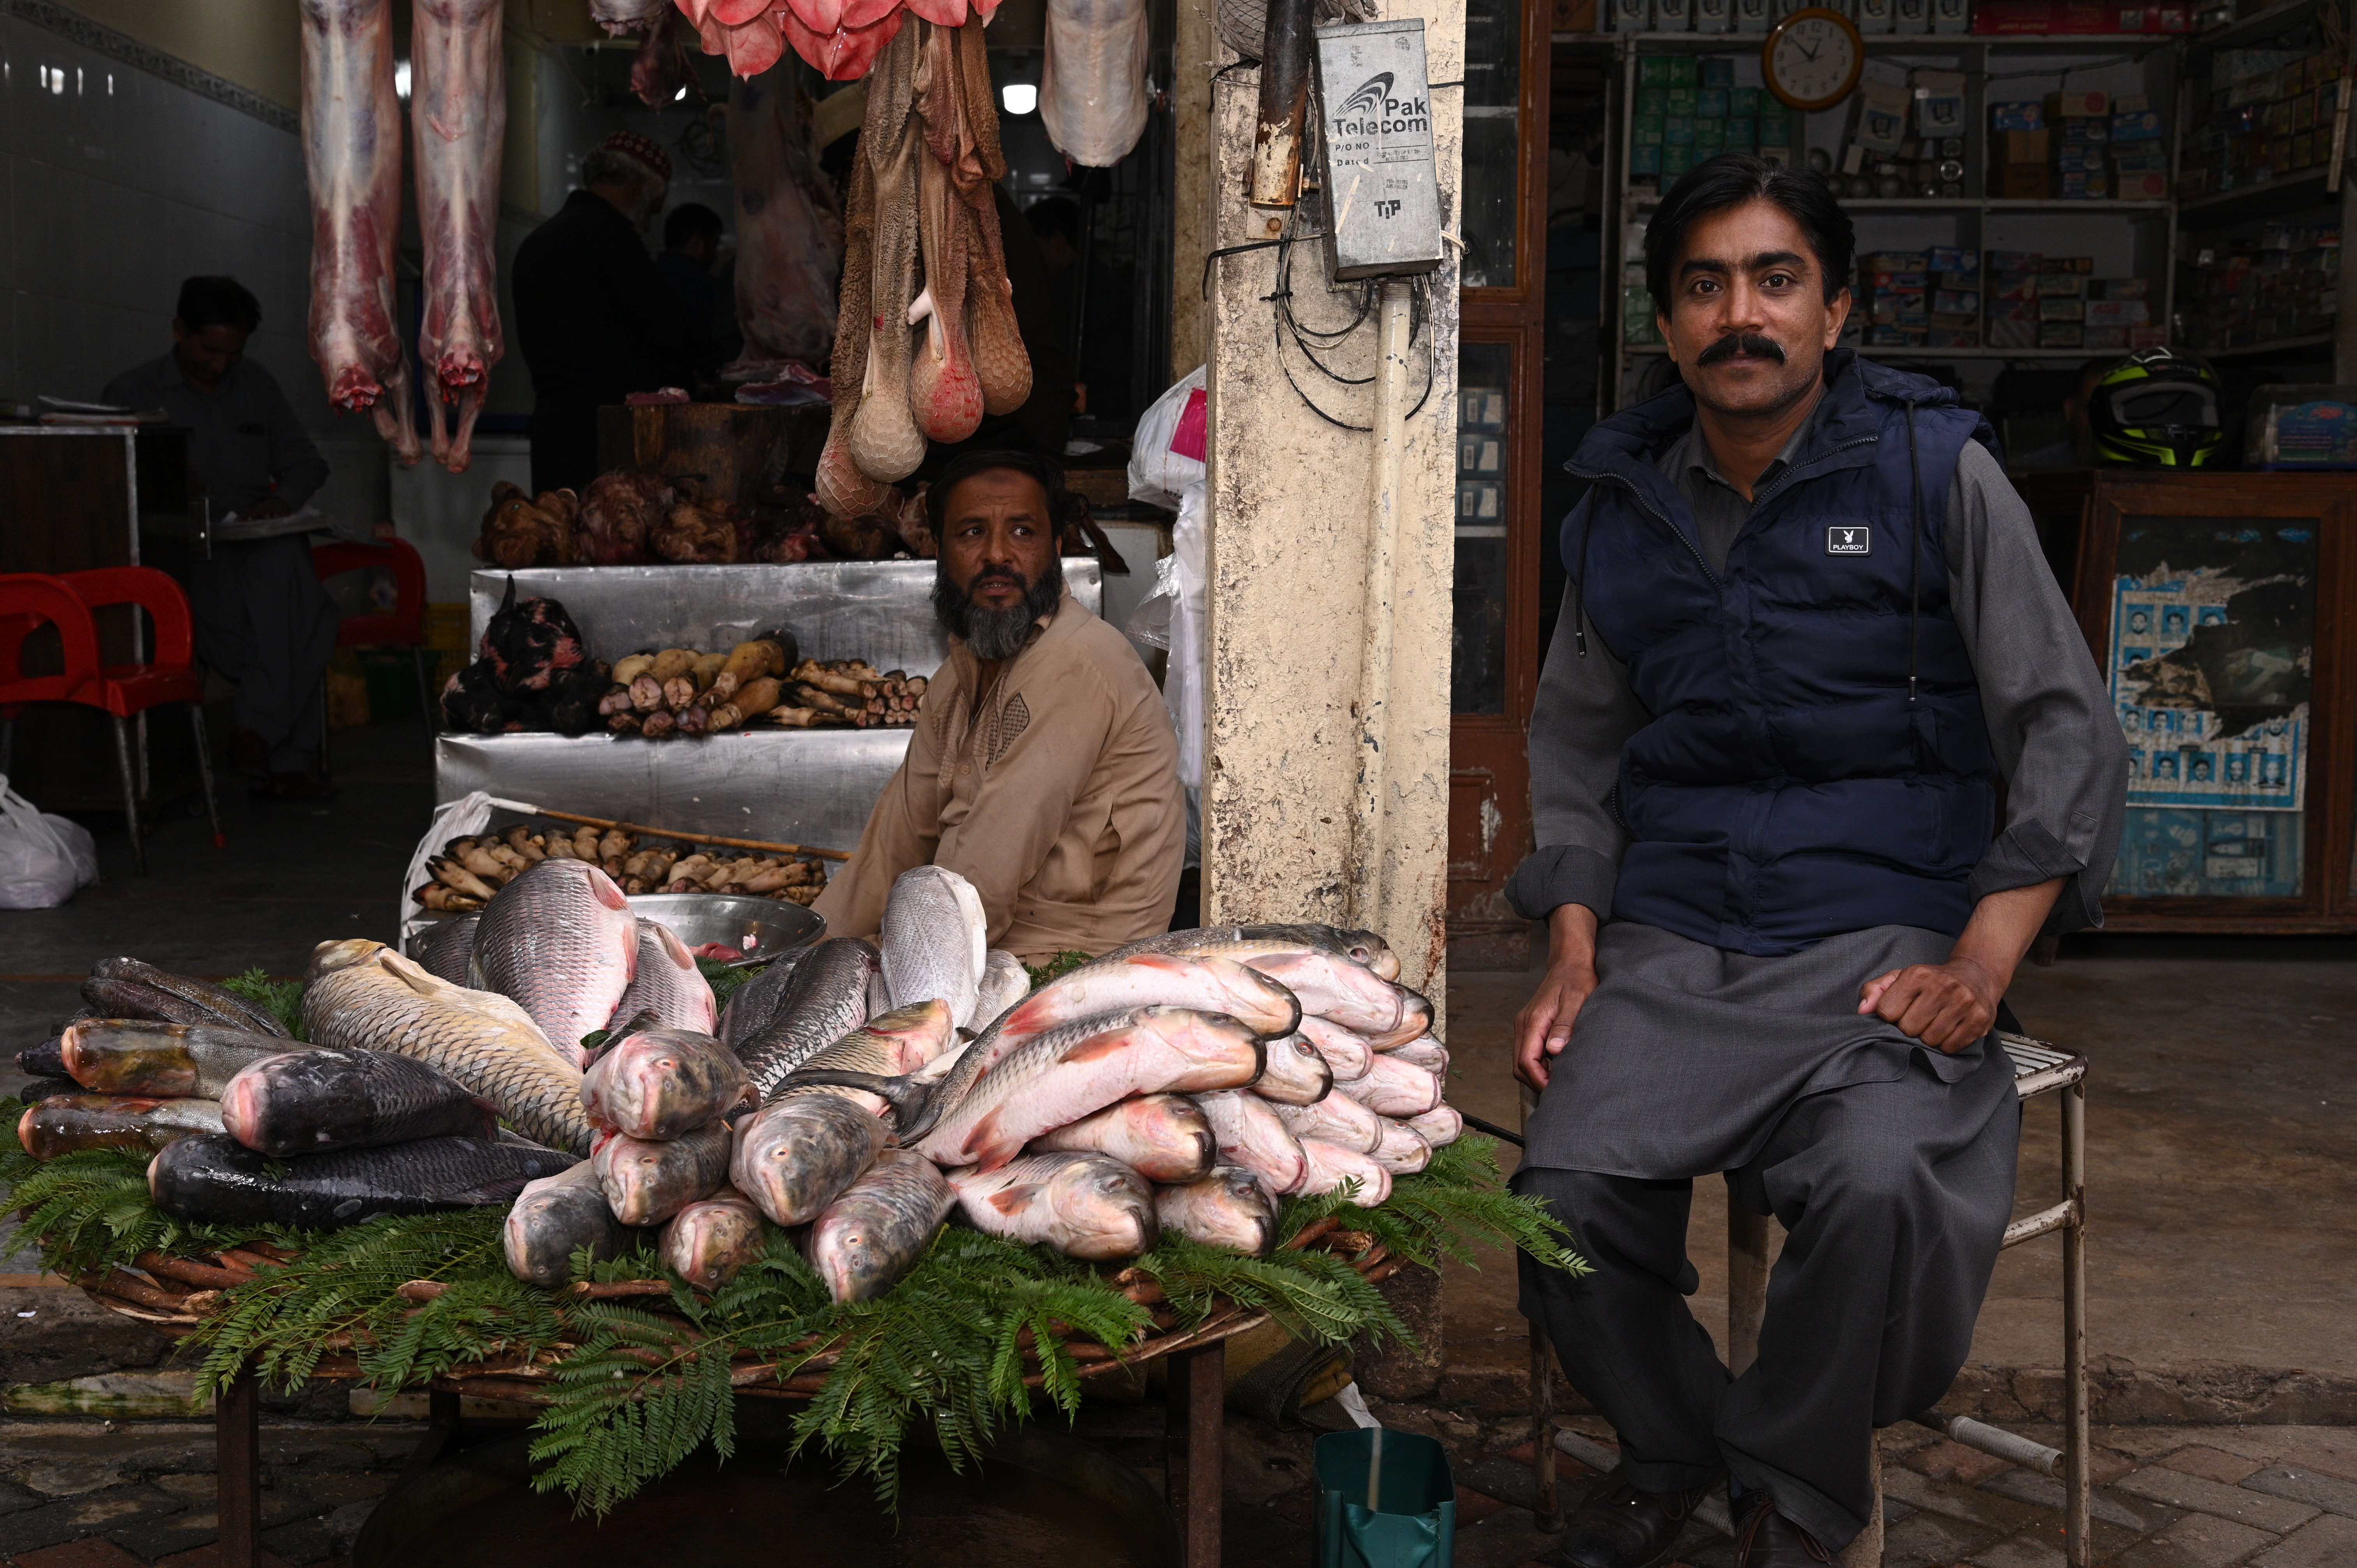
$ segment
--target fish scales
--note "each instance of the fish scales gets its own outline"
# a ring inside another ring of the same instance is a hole
[[[475,944],[475,934],[482,916],[478,912],[454,916],[431,924],[412,940],[410,956],[431,973],[452,983],[467,984]]]
[[[837,938],[813,945],[795,967],[778,999],[771,1018],[737,1048],[758,1092],[766,1100],[781,1079],[813,1055],[860,1026],[868,1017],[867,991],[869,981],[881,972],[877,949],[863,940]]]
[[[636,921],[620,889],[601,869],[584,861],[550,858],[533,864],[500,888],[480,913],[471,966],[485,988],[516,1001],[549,1041],[578,1060],[580,1039],[608,1026],[636,973],[639,949]]]
[[[1146,951],[1178,956],[1220,956],[1241,960],[1245,955],[1318,950],[1351,959],[1387,981],[1395,980],[1400,970],[1397,955],[1373,932],[1301,923],[1276,923],[1178,929],[1143,939],[1102,956],[1112,959]]]
[[[619,1028],[643,1011],[651,1011],[660,1025],[708,1036],[716,1031],[719,1009],[711,986],[677,935],[662,922],[640,918],[637,922],[637,972],[609,1015],[608,1027]]]
[[[904,1149],[888,1149],[812,1223],[805,1243],[806,1252],[837,1302],[869,1299],[884,1293],[917,1263],[957,1199],[954,1191],[933,1163]]]
[[[954,1023],[963,1027],[972,1022],[987,959],[986,921],[978,895],[965,878],[943,867],[925,864],[905,870],[894,881],[881,922],[880,963],[891,1004],[897,1008],[935,998],[948,1003]]]
[[[230,1027],[249,1029],[284,1038],[289,1037],[287,1028],[269,1007],[210,982],[168,972],[131,957],[104,958],[91,967],[91,976],[102,980],[132,982],[151,986],[213,1014],[215,1020]]]
[[[1162,1183],[1193,1182],[1210,1171],[1216,1161],[1217,1144],[1207,1118],[1194,1101],[1183,1094],[1162,1093],[1131,1097],[1034,1140],[1032,1149],[1046,1151],[1090,1151],[1104,1154],[1132,1167],[1151,1181]]]
[[[1222,957],[1190,958],[1144,952],[1118,960],[1100,960],[1081,966],[1046,984],[1004,1014],[974,1044],[976,1073],[985,1073],[1030,1038],[1064,1025],[1147,1005],[1177,1006],[1232,1016],[1265,1038],[1293,1033],[1298,1024],[1303,1006],[1285,987],[1248,967]]]
[[[1035,1136],[1071,1123],[1131,1094],[1226,1089],[1251,1082],[1265,1065],[1265,1049],[1258,1034],[1231,1016],[1157,1004],[1053,1031],[1021,1047],[993,1069],[960,1082],[956,1074],[943,1083],[939,1101],[947,1107],[915,1145],[944,1165],[981,1165],[986,1169],[1004,1164]]]
[[[303,1002],[306,1031],[317,1044],[388,1050],[425,1061],[496,1106],[503,1118],[536,1142],[587,1155],[594,1132],[581,1104],[581,1073],[573,1058],[551,1044],[519,1004],[501,995],[451,985],[378,943],[356,940],[321,944],[312,959]]]
[[[978,1032],[986,1028],[1028,995],[1031,988],[1028,972],[1017,956],[1004,950],[987,950],[985,964],[970,1027]]]
[[[947,1173],[947,1180],[958,1197],[961,1211],[977,1230],[1012,1240],[1049,1245],[1069,1256],[1086,1261],[1105,1261],[1135,1256],[1150,1248],[1157,1232],[1152,1184],[1125,1163],[1103,1154],[1072,1151],[1026,1155],[990,1173],[969,1168]]]
[[[768,1025],[796,967],[812,950],[805,945],[788,950],[735,989],[724,1009],[716,1034],[732,1049],[741,1049],[744,1043]]]
[[[574,1155],[520,1141],[449,1137],[425,1139],[382,1147],[335,1151],[281,1162],[246,1148],[226,1134],[186,1137],[160,1151],[147,1167],[151,1195],[162,1212],[179,1219],[230,1225],[283,1225],[309,1230],[332,1230],[384,1214],[413,1214],[508,1204],[532,1181],[576,1164]]]
[[[248,1149],[284,1158],[331,1149],[375,1146],[435,1136],[493,1137],[497,1133],[498,1109],[425,1061],[393,1052],[324,1047],[265,1057],[249,1064],[230,1081],[221,1097],[223,1128]]]

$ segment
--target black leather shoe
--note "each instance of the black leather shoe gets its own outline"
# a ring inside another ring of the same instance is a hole
[[[1656,1568],[1669,1559],[1688,1520],[1709,1493],[1706,1487],[1660,1495],[1644,1492],[1625,1481],[1585,1503],[1567,1518],[1560,1544],[1550,1558],[1571,1568]]]
[[[1738,1526],[1732,1568],[1821,1568],[1833,1561],[1833,1552],[1798,1525],[1780,1514],[1765,1493],[1747,1493],[1744,1512]]]

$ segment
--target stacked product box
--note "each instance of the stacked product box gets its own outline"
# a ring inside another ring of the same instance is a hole
[[[2191,118],[2185,137],[2178,186],[2179,199],[2190,199],[2317,170],[2330,162],[2341,65],[2338,58],[2319,50],[2276,48],[2219,49],[2212,58],[2208,93],[2190,93]]]
[[[1932,349],[1975,349],[1982,346],[1982,298],[1978,252],[1969,248],[1934,247],[1929,251],[1928,346]]]
[[[2100,278],[2093,276],[2094,258],[2046,256],[2029,252],[1989,251],[1984,258],[1984,274],[1988,282],[1986,343],[1996,349],[2117,352],[2165,344],[2167,332],[2155,319],[2151,280],[2133,277]]]
[[[2126,200],[2165,200],[2169,194],[2169,155],[2162,115],[2151,106],[2146,94],[2116,95],[2113,101],[2109,129],[2113,198]]]
[[[1866,348],[1923,348],[1929,346],[1931,324],[1931,260],[1923,252],[1882,252],[1863,258],[1861,303],[1867,312]]]
[[[1697,163],[1724,151],[1753,152],[1760,144],[1763,95],[1759,88],[1734,88],[1731,58],[1652,55],[1639,60],[1639,84],[1631,121],[1630,164],[1631,187],[1641,188],[1666,188]],[[1790,135],[1780,112],[1775,129],[1780,135]]]
[[[2091,35],[2123,33],[2188,32],[2193,30],[2195,9],[2191,4],[2139,4],[2127,0],[1976,0],[1972,8],[1972,32],[1986,35]]]
[[[2049,93],[2045,105],[2048,122],[2053,132],[2055,175],[2052,197],[2059,199],[2106,199],[2111,194],[2109,168],[2111,98],[2104,90]]]
[[[2202,247],[2194,255],[2199,292],[2189,333],[2197,348],[2212,350],[2322,335],[2334,330],[2337,316],[2340,229],[2271,223],[2257,227],[2246,236]]]
[[[2007,101],[1990,104],[1990,194],[2005,199],[2047,199],[2052,195],[2052,136],[2047,126],[2044,105],[2037,101]]]
[[[1982,273],[1986,310],[1986,344],[1992,349],[2029,349],[2038,347],[2039,308],[2039,281],[2045,258],[2038,253],[1991,250],[1986,252]]]

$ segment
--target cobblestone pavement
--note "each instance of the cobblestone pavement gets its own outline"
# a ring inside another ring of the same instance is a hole
[[[210,1421],[0,1421],[0,1560],[19,1568],[136,1568],[154,1563],[175,1568],[212,1568],[217,1537],[213,1434]],[[296,1565],[339,1562],[376,1500],[393,1487],[403,1462],[424,1429],[413,1423],[266,1423],[263,1430],[262,1541],[271,1563]]]
[[[2107,1568],[2357,1568],[2357,1428],[2302,1426],[2190,1427],[2113,1426],[2095,1429],[2093,1509],[2097,1563]],[[1910,1425],[1882,1434],[1887,1522],[1886,1568],[2063,1568],[2062,1486]],[[1519,1568],[1544,1563],[1555,1539],[1534,1528],[1527,1421],[1481,1422],[1446,1409],[1371,1402],[1386,1426],[1428,1433],[1448,1446],[1458,1484],[1455,1568]],[[1260,1423],[1231,1420],[1227,1559],[1232,1568],[1297,1568],[1311,1561],[1308,1534],[1316,1497],[1308,1472],[1309,1434],[1278,1434]],[[1721,1497],[1705,1509],[1720,1522],[1692,1524],[1675,1562],[1684,1568],[1728,1568],[1733,1556]],[[1600,1481],[1597,1470],[1566,1455],[1556,1464],[1566,1509]],[[1571,1416],[1566,1425],[1609,1449],[1611,1433],[1593,1417]],[[2060,1442],[2056,1429],[2023,1426],[2020,1434],[2049,1444]],[[1291,1528],[1286,1541],[1270,1541],[1271,1514]]]
[[[2200,1427],[2110,1426],[2096,1430],[2094,1511],[2098,1562],[2109,1568],[2349,1568],[2357,1563],[2357,1428],[2287,1426]],[[199,1421],[106,1422],[0,1420],[0,1561],[15,1568],[212,1568],[216,1530],[211,1424]],[[1883,1434],[1889,1568],[2061,1568],[2061,1485],[1912,1427]],[[273,1563],[338,1565],[376,1500],[392,1488],[421,1427],[393,1422],[269,1422],[264,1428],[263,1543]],[[1448,1407],[1376,1402],[1372,1409],[1390,1427],[1432,1434],[1448,1447],[1458,1483],[1456,1568],[1521,1568],[1544,1559],[1555,1540],[1534,1528],[1527,1422],[1482,1419]],[[1232,1568],[1306,1568],[1316,1499],[1309,1455],[1316,1434],[1231,1416],[1228,1432],[1226,1562]],[[1081,1421],[1082,1433],[1150,1471],[1159,1466],[1160,1409],[1090,1404]],[[1728,1568],[1722,1498],[1680,1546],[1683,1568]],[[1566,1509],[1599,1482],[1598,1470],[1566,1454],[1557,1459]],[[1566,1424],[1591,1444],[1609,1445],[1610,1433],[1592,1417],[1572,1416]],[[2052,1443],[2053,1429],[2025,1428],[2022,1434]]]

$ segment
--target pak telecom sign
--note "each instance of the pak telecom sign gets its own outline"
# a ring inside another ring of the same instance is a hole
[[[1339,280],[1432,271],[1441,261],[1440,219],[1423,21],[1409,20],[1318,28],[1316,39],[1329,221],[1329,247],[1333,276]]]

